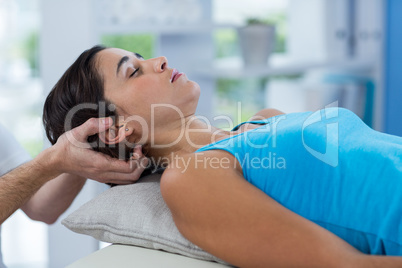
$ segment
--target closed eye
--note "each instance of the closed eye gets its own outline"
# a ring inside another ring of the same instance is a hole
[[[139,68],[135,69],[133,73],[129,76],[129,78],[133,77],[137,72],[138,70],[139,72]]]

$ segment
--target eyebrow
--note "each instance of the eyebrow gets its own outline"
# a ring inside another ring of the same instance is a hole
[[[117,75],[119,73],[121,66],[129,60],[129,57],[127,56],[125,56],[121,58],[117,65],[116,74]],[[143,58],[140,54],[136,53],[132,53],[139,59],[143,59]]]
[[[120,69],[123,64],[129,60],[129,57],[127,56],[125,56],[121,58],[117,65],[116,75],[118,74]]]

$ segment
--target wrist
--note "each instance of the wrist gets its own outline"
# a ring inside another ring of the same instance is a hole
[[[44,176],[45,177],[50,177],[50,179],[49,180],[62,174],[63,172],[61,169],[62,165],[60,163],[59,157],[56,150],[52,147],[46,149],[37,155],[33,160],[34,165],[37,167]]]

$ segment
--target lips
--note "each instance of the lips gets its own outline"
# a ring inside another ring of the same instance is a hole
[[[174,82],[184,73],[180,73],[177,69],[173,69],[172,72],[170,80],[172,84]]]

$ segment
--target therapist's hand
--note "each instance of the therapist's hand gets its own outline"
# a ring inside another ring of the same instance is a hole
[[[148,159],[143,155],[140,145],[134,149],[135,160],[125,161],[114,158],[98,152],[93,151],[87,141],[87,137],[106,130],[113,124],[112,118],[91,118],[82,125],[71,130],[65,133],[60,137],[55,145],[51,147],[55,156],[54,162],[57,169],[63,173],[68,173],[95,180],[102,183],[125,184],[134,183],[141,175],[148,163]]]

